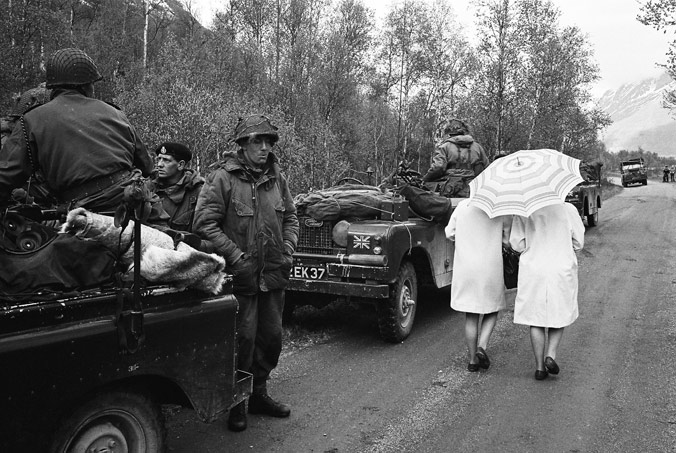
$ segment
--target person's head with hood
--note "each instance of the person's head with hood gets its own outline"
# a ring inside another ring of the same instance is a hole
[[[246,163],[255,169],[260,169],[264,167],[275,143],[279,140],[278,129],[267,117],[259,114],[254,114],[244,118],[240,118],[234,132],[234,140],[240,147]]]

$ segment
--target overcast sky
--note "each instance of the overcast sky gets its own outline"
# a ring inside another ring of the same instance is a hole
[[[635,0],[553,0],[562,13],[561,25],[576,25],[587,35],[595,52],[595,56],[602,78],[592,90],[596,96],[600,96],[605,90],[618,88],[624,83],[635,81],[660,74],[661,69],[656,68],[656,64],[665,62],[669,43],[672,37],[640,23],[636,19],[639,9],[639,2]],[[208,23],[213,10],[224,2],[211,0],[192,0],[192,3],[202,19],[203,23]],[[449,0],[458,14],[473,21],[474,15],[473,0]],[[364,3],[378,12],[384,12],[391,4],[400,2],[404,0],[365,0]]]

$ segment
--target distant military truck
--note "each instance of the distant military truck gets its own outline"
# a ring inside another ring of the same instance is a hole
[[[620,166],[622,187],[626,187],[631,184],[637,184],[647,185],[647,170],[643,158],[634,158],[636,159],[631,159],[621,162]]]

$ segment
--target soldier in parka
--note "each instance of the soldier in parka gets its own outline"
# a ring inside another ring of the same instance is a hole
[[[115,107],[94,98],[94,83],[103,78],[91,58],[81,50],[74,48],[57,50],[48,60],[46,67],[46,88],[50,89],[50,101],[25,113],[0,151],[0,204],[7,201],[13,188],[19,187],[37,172],[42,172],[51,195],[70,208],[81,206],[94,211],[114,211],[123,199],[124,183],[131,178],[133,169],[147,177],[153,169],[152,159],[125,114]]]
[[[156,158],[156,175],[153,180],[155,193],[162,201],[163,208],[170,217],[167,221],[167,226],[174,230],[189,232],[193,231],[192,227],[195,208],[198,197],[205,180],[194,169],[187,168],[192,158],[192,153],[188,147],[182,143],[166,142],[159,145],[155,150]]]
[[[234,275],[233,290],[239,304],[237,319],[238,353],[238,368],[253,373],[253,391],[248,402],[248,412],[276,417],[288,417],[291,411],[287,406],[270,398],[267,389],[267,382],[271,371],[276,367],[282,348],[282,316],[285,292],[298,239],[299,225],[295,207],[286,179],[281,172],[276,156],[271,152],[279,137],[277,129],[264,115],[253,115],[240,119],[235,129],[234,139],[240,150],[225,155],[223,161],[208,176],[197,203],[194,228],[208,244],[209,248],[224,257],[229,271]],[[247,428],[247,414],[246,401],[230,409],[228,428],[233,431],[241,431]]]
[[[433,181],[442,178],[447,172],[447,170],[464,171],[471,175],[475,176],[482,172],[489,162],[483,147],[473,139],[469,133],[469,129],[463,120],[456,119],[451,119],[445,127],[443,133],[442,143],[436,148],[432,156],[430,168],[423,177],[424,182]]]

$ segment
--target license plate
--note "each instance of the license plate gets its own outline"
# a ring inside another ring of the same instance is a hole
[[[314,280],[320,280],[325,278],[326,274],[326,269],[323,267],[311,266],[299,265],[295,265],[292,269],[291,274],[291,278],[305,279]]]

